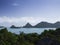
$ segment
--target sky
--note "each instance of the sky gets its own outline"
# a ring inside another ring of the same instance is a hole
[[[9,26],[11,25],[22,26],[26,24],[28,22],[33,25],[35,25],[40,22],[43,21],[50,22],[51,23],[55,23],[56,21],[60,21],[60,0],[0,0],[0,25]]]

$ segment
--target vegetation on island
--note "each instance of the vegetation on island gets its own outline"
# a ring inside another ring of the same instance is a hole
[[[60,45],[60,28],[59,28],[55,30],[44,30],[44,32],[40,33],[42,34],[32,33],[26,34],[22,32],[19,33],[21,34],[16,34],[9,32],[8,32],[7,28],[3,28],[5,29],[1,29],[0,32],[0,45]]]

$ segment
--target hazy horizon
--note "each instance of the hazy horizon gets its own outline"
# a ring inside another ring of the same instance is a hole
[[[60,0],[0,0],[0,25],[8,26],[13,25],[21,26],[24,25],[28,22],[32,24],[33,25],[34,25],[42,21],[45,21],[50,23],[54,23],[58,21],[60,21]]]

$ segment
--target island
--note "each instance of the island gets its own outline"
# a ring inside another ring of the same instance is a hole
[[[33,26],[29,23],[26,24],[26,25],[21,28],[33,28]]]
[[[0,28],[6,28],[4,26],[0,26]]]
[[[20,28],[22,27],[17,27],[14,25],[13,25],[9,28]]]
[[[24,26],[21,28],[60,28],[60,22],[52,23],[46,22],[42,21],[44,22],[41,22],[33,26],[29,23],[28,23]]]

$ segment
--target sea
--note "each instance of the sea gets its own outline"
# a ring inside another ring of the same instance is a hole
[[[27,34],[30,33],[35,33],[40,34],[45,30],[47,30],[51,29],[55,30],[57,28],[7,28],[8,31],[16,34],[21,34],[19,33],[23,32]],[[2,29],[1,27],[0,29]]]

